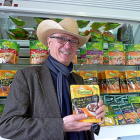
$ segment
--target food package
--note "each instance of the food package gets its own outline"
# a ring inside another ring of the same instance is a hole
[[[140,90],[140,71],[125,71],[126,75],[127,82],[128,88],[128,92],[139,92]]]
[[[109,55],[109,64],[112,65],[125,65],[125,58],[124,45],[123,44],[109,43],[108,47]]]
[[[21,19],[16,18],[12,17],[9,16],[9,17],[16,25],[20,27],[26,25],[25,21],[24,21]]]
[[[119,106],[119,107],[121,110],[128,124],[140,123],[140,120],[137,114],[131,104],[122,104],[120,105]]]
[[[134,109],[134,110],[137,114],[140,119],[140,103],[132,103],[132,105]]]
[[[80,54],[81,60],[81,64],[86,64],[86,48],[80,48]]]
[[[121,93],[128,93],[128,88],[126,78],[125,72],[120,72],[119,76],[120,74],[120,87]]]
[[[98,71],[98,84],[100,89],[100,93],[107,93],[107,86],[106,81],[105,72],[104,71],[100,71],[99,73]]]
[[[112,43],[115,42],[115,37],[111,32],[107,31],[105,32],[104,30],[103,34],[103,38],[104,42],[108,43]]]
[[[0,40],[0,63],[8,63],[15,64],[16,62],[16,55],[17,49],[19,51],[20,46],[18,45],[20,44],[16,44],[18,43],[14,41],[12,42],[13,41],[4,40]]]
[[[84,79],[84,84],[87,85],[98,85],[97,76],[97,71],[79,71],[79,75]]]
[[[30,63],[33,64],[44,64],[45,63],[47,59],[49,54],[48,47],[44,46],[40,41],[36,40],[30,40]]]
[[[108,22],[102,25],[105,26],[104,31],[107,31],[112,30],[119,26],[121,24],[117,23]]]
[[[78,27],[82,29],[82,28],[86,27],[89,23],[91,21],[81,20],[77,20]]]
[[[107,87],[107,93],[120,93],[119,78],[119,71],[115,70],[114,71],[112,70],[105,70],[106,79]]]
[[[72,61],[73,64],[77,64],[77,53],[76,51],[76,55],[75,55],[73,60]]]
[[[5,105],[4,104],[0,104],[0,118],[1,118],[4,108]]]
[[[86,60],[87,64],[103,64],[103,43],[101,42],[95,43],[91,42],[87,42],[86,45]]]
[[[95,22],[93,23],[89,26],[93,29],[98,29],[104,25],[106,23],[102,22]]]
[[[129,103],[140,103],[140,96],[128,96],[128,99]]]
[[[123,114],[118,105],[111,105],[111,107],[113,110],[114,114],[119,115],[117,117],[119,124],[120,125],[127,124],[127,123],[123,115]]]
[[[0,96],[7,96],[9,92],[10,88],[10,86],[16,73],[16,71],[15,70],[11,71],[13,70],[0,70]]]
[[[81,120],[79,121],[85,122],[89,122],[98,123],[102,120],[100,119],[96,119],[96,114],[95,112],[98,108],[98,104],[100,96],[99,90],[99,86],[97,85],[71,85],[70,88],[71,92],[72,106],[73,110],[73,114],[77,115],[80,114],[86,114],[88,115],[87,119]]]
[[[109,63],[109,55],[108,50],[104,50],[106,51],[103,51],[103,63],[104,65],[108,65]]]
[[[129,44],[127,45],[126,46],[127,57],[126,60],[126,65],[140,65],[140,44]]]

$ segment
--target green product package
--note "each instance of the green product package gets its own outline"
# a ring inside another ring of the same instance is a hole
[[[109,22],[103,25],[105,26],[104,31],[108,31],[114,29],[120,25],[119,23],[113,23]]]
[[[16,25],[20,27],[20,26],[24,26],[26,24],[23,20],[16,18],[10,17],[9,15],[9,17]]]
[[[30,47],[28,48],[33,49],[44,50],[48,50],[48,47],[44,46],[39,40],[30,40]]]
[[[29,32],[27,30],[20,28],[16,28],[18,29],[9,29],[9,31],[13,34],[15,34],[13,35],[17,38],[22,38],[20,39],[25,38],[27,37],[28,34],[29,36]]]
[[[87,26],[88,25],[90,21],[82,20],[77,20],[77,23],[79,28],[83,28]]]
[[[37,24],[40,24],[43,20],[43,19],[36,17],[33,18],[36,20]]]
[[[4,104],[0,104],[0,118],[1,118],[4,108]]]
[[[128,96],[128,99],[129,103],[140,103],[140,96]]]
[[[14,42],[7,40],[1,40],[0,43],[0,48],[7,49],[5,48],[14,49],[17,51],[17,49],[19,46],[20,45],[16,43],[18,42],[12,41]]]
[[[109,43],[108,46],[108,51],[119,52],[121,51],[124,52],[124,44],[118,43],[120,44],[113,43]]]
[[[94,29],[98,29],[104,25],[106,23],[102,22],[95,22],[91,24],[90,27]]]
[[[104,50],[103,53],[103,64],[109,64],[109,57],[108,50]]]
[[[93,42],[95,43],[91,42],[87,42],[86,45],[86,50],[100,51],[103,51],[103,43],[101,42],[95,42],[97,43]]]

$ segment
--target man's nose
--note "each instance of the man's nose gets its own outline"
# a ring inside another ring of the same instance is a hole
[[[69,39],[66,44],[64,46],[68,48],[71,48]]]

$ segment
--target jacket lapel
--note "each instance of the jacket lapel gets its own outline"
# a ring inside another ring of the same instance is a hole
[[[47,66],[43,65],[42,67],[38,67],[38,71],[37,72],[38,78],[40,85],[41,88],[44,95],[44,98],[46,99],[44,99],[46,104],[48,105],[50,110],[52,110],[53,114],[54,115],[58,117],[61,117],[61,114],[59,106],[58,101],[57,95],[55,90],[52,78],[49,68]]]

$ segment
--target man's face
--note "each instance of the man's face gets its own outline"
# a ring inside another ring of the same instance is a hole
[[[58,42],[57,38],[52,38],[48,37],[47,42],[48,40],[48,46],[50,50],[50,55],[56,59],[56,60],[65,65],[68,66],[69,64],[73,59],[76,53],[77,49],[77,47],[71,47],[69,40],[65,45],[58,43]],[[71,40],[75,42],[75,41],[78,42],[78,39],[75,37],[71,35],[59,33],[57,33],[50,36],[57,37],[63,37]]]

